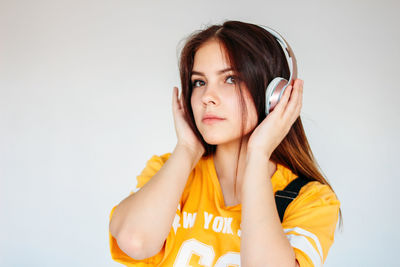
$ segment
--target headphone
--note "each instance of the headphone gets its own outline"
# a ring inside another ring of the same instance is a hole
[[[281,98],[285,90],[289,85],[293,85],[294,81],[297,77],[297,64],[296,59],[292,50],[288,43],[286,41],[279,33],[272,29],[263,25],[260,25],[266,30],[274,36],[283,49],[289,66],[290,74],[289,80],[284,79],[286,78],[278,77],[274,78],[268,85],[266,91],[266,115],[268,115],[275,107]]]

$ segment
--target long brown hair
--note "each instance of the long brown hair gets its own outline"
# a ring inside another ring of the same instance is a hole
[[[243,123],[246,119],[246,107],[240,85],[242,81],[247,87],[257,111],[258,125],[266,118],[265,97],[267,85],[276,77],[281,77],[289,79],[290,71],[285,54],[275,37],[262,27],[252,24],[239,21],[226,21],[221,25],[212,25],[203,30],[196,31],[187,37],[180,54],[179,65],[183,102],[186,118],[191,128],[206,149],[203,157],[216,153],[216,145],[211,145],[205,142],[195,123],[191,102],[192,88],[191,77],[195,53],[205,42],[214,40],[219,42],[221,48],[225,50],[230,66],[238,76],[239,82],[237,87],[242,109],[242,131],[239,150],[242,146],[244,130]],[[327,185],[333,190],[328,182],[322,174],[313,154],[305,134],[300,115],[290,129],[286,136],[271,155],[271,160],[288,168],[298,176],[303,176]],[[339,210],[340,224],[342,224],[341,210]]]

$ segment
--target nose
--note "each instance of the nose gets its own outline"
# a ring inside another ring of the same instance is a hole
[[[217,105],[219,102],[219,97],[217,91],[217,87],[218,86],[214,85],[207,84],[205,87],[204,92],[202,96],[202,101],[204,106],[206,106],[210,104],[215,105]]]

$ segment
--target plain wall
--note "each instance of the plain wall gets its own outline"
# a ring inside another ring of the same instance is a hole
[[[297,57],[300,78],[304,80],[304,95],[301,115],[310,144],[319,164],[341,200],[344,223],[343,230],[337,232],[325,266],[398,266],[397,249],[399,243],[397,194],[400,185],[397,172],[399,144],[399,87],[397,83],[400,40],[398,12],[400,5],[397,1],[161,1],[2,1],[0,7],[0,266],[122,266],[111,260],[108,239],[109,212],[136,186],[136,178],[152,155],[172,152],[176,142],[171,105],[173,85],[180,87],[177,58],[181,41],[192,32],[213,23],[221,23],[225,20],[239,20],[269,26],[279,31],[291,45]]]

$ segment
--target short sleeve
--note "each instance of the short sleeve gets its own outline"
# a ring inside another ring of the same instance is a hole
[[[325,261],[329,250],[334,240],[334,235],[338,219],[340,203],[335,194],[328,185],[324,185],[316,181],[309,183],[302,188],[298,196],[287,208],[282,223],[283,229],[290,243],[294,249],[296,257],[301,267],[307,267],[309,266],[316,267],[322,266]]]
[[[136,178],[137,182],[137,187],[133,190],[131,190],[130,194],[137,192],[142,187],[157,173],[168,159],[170,157],[171,153],[167,153],[160,156],[156,155],[152,156],[147,162],[145,167],[142,171]]]
[[[149,258],[142,260],[138,260],[134,259],[129,256],[119,248],[117,241],[111,234],[109,230],[109,241],[111,256],[113,260],[118,262],[126,266],[144,267],[145,266],[155,266],[160,263],[164,256],[165,252],[165,243],[163,248],[155,255]],[[171,153],[169,153],[159,156],[155,155],[150,158],[147,162],[145,167],[142,171],[137,177],[137,185],[135,189],[130,191],[130,195],[137,192],[142,187],[150,180],[152,176],[158,172],[169,157]],[[117,206],[116,204],[112,209],[109,216],[109,221],[111,221],[112,216],[115,209]]]

